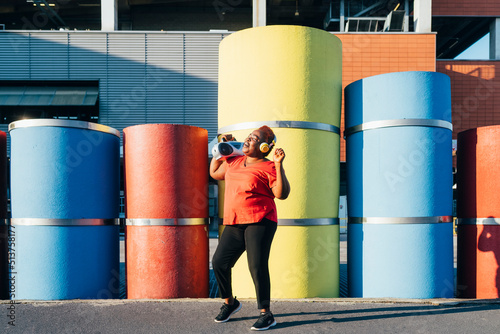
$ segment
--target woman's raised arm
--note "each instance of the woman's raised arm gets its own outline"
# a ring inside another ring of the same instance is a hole
[[[282,200],[286,199],[290,193],[290,185],[285,174],[283,166],[283,161],[285,157],[284,149],[277,148],[274,153],[273,159],[275,164],[276,170],[276,183],[272,190],[275,197]]]
[[[224,160],[217,160],[213,157],[210,164],[210,176],[216,180],[220,181],[225,179],[225,175],[227,167],[227,162]]]

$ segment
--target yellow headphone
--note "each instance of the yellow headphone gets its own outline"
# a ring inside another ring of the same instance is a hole
[[[275,145],[277,140],[276,136],[275,135],[271,143],[264,142],[260,144],[259,148],[262,153],[266,153],[270,151]]]

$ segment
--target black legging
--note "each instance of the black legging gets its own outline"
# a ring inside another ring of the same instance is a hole
[[[220,238],[218,246],[212,260],[213,269],[219,287],[219,291],[221,298],[229,298],[233,296],[232,292],[231,277],[231,269],[245,250],[247,251],[248,266],[255,286],[258,306],[259,309],[269,308],[270,304],[270,279],[268,265],[269,255],[272,241],[278,224],[265,218],[262,222],[250,224],[226,225]]]

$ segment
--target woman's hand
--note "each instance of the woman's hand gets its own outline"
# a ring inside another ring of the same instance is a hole
[[[231,135],[233,134],[226,134],[221,136],[221,141],[223,142],[232,141],[236,141],[236,139]]]
[[[216,180],[223,180],[225,179],[225,175],[227,168],[227,162],[223,159],[218,160],[214,158],[213,158],[210,163],[209,171],[210,175],[210,176]],[[233,141],[237,140],[231,135],[233,134],[225,134],[220,137],[221,142]]]
[[[274,154],[273,159],[275,163],[282,163],[285,157],[285,153],[283,149],[281,148],[276,148]]]

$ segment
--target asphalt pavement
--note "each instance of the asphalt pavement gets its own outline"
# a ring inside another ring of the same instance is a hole
[[[216,323],[212,320],[218,312],[221,302],[215,299],[180,299],[178,300],[114,300],[108,301],[100,300],[48,302],[30,302],[15,304],[15,326],[9,323],[9,307],[13,306],[7,302],[0,304],[3,322],[0,326],[0,331],[4,333],[71,333],[110,333],[114,334],[143,333],[251,333],[250,328],[258,316],[258,311],[254,300],[242,300],[242,310],[234,315],[227,323]],[[272,309],[278,324],[269,331],[273,333],[422,333],[465,333],[498,334],[500,327],[500,300],[469,301],[453,300],[378,300],[340,299],[283,300],[273,301]]]

